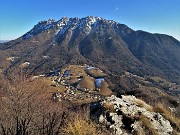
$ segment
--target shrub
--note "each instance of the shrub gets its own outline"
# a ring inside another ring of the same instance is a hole
[[[88,117],[84,114],[77,114],[76,112],[76,115],[73,119],[73,117],[66,123],[62,129],[63,134],[65,135],[69,134],[67,135],[96,135],[97,129],[98,128],[96,128],[94,123],[88,119]]]

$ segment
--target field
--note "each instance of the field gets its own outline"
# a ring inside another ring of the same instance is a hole
[[[92,76],[87,73],[87,67],[85,66],[74,65],[70,65],[60,70],[59,72],[49,76],[50,77],[40,77],[36,76],[32,77],[31,82],[33,84],[41,84],[46,90],[42,92],[44,97],[51,99],[53,93],[58,97],[54,97],[59,101],[66,100],[76,104],[83,104],[93,102],[99,100],[105,96],[107,96],[111,95],[112,91],[108,88],[109,86],[106,80],[102,79],[102,83],[100,80],[101,85],[97,87],[95,82],[96,78]],[[101,78],[103,74],[104,75],[99,69],[96,69],[99,77],[100,73],[101,72]],[[60,95],[61,99],[59,99],[58,95],[59,97]]]

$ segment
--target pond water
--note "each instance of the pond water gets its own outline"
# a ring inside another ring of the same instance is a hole
[[[95,83],[96,87],[101,87],[102,83],[104,80],[104,78],[99,78],[95,80]]]

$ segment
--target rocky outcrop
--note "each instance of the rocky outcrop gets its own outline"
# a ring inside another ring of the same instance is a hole
[[[170,124],[170,122],[162,117],[163,116],[158,113],[154,112],[153,111],[152,107],[141,100],[136,98],[135,96],[123,96],[120,98],[117,97],[113,95],[110,97],[108,97],[101,102],[97,104],[97,103],[92,105],[91,109],[92,113],[92,117],[100,123],[105,125],[111,130],[113,135],[136,134],[155,134],[168,135],[172,133],[173,129]]]

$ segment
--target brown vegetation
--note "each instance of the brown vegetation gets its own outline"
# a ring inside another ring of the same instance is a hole
[[[91,90],[95,89],[94,78],[90,77],[85,77],[87,78],[83,78],[79,83],[79,86],[82,88],[87,88],[87,89]]]
[[[77,112],[72,110],[72,109],[64,103],[60,103],[52,102],[47,94],[48,91],[42,80],[34,81],[29,82],[29,81],[26,77],[18,76],[12,76],[11,81],[0,79],[0,86],[1,91],[4,91],[4,94],[0,93],[1,94],[0,99],[0,109],[1,107],[0,114],[0,134],[5,135],[15,134],[20,135],[79,135],[94,135],[99,134],[105,135],[104,131],[103,131],[93,122],[92,122],[88,116],[88,111],[78,111],[82,108],[80,106]]]
[[[101,86],[100,89],[100,94],[104,96],[110,96],[112,93],[112,91],[108,88],[109,86],[107,82],[103,81]]]
[[[156,112],[161,113],[164,118],[168,120],[169,120],[169,121],[171,124],[174,130],[173,131],[174,134],[176,135],[177,132],[177,134],[180,133],[180,118],[177,116],[166,107],[161,103],[157,103],[155,107],[152,109]]]
[[[107,76],[107,75],[103,73],[100,69],[92,68],[94,69],[86,70],[87,74],[88,74],[93,77],[97,78],[98,77],[103,77]]]
[[[150,119],[149,119],[143,115],[142,114],[139,118],[140,123],[141,121],[142,127],[144,130],[144,131],[137,130],[139,131],[137,131],[137,135],[139,135],[143,134],[143,132],[147,135],[159,135],[157,131],[153,126],[154,125],[149,124],[151,123]]]
[[[97,135],[97,129],[96,124],[91,121],[90,120],[88,117],[89,116],[85,113],[79,112],[78,114],[76,113],[71,113],[71,115],[69,119],[67,120],[66,121],[64,125],[61,130],[62,130],[63,134],[66,135]]]
[[[135,99],[134,101],[138,104],[136,105],[142,108],[144,108],[148,111],[152,112],[153,111],[153,107],[145,103],[143,100],[139,99]]]
[[[3,89],[4,93],[5,94],[1,95],[0,106],[1,110],[0,111],[0,134],[5,135],[13,134],[24,135],[32,135],[37,134],[41,135],[46,134],[52,134],[59,133],[59,128],[62,124],[63,117],[64,115],[63,111],[64,111],[62,106],[55,104],[54,104],[44,96],[45,90],[46,92],[45,86],[44,88],[42,84],[33,84],[28,81],[28,80],[21,76],[12,76],[10,81],[6,81],[3,85],[7,86]]]
[[[108,102],[104,102],[103,104],[103,108],[108,111],[113,112],[115,112],[114,105],[112,103]]]

